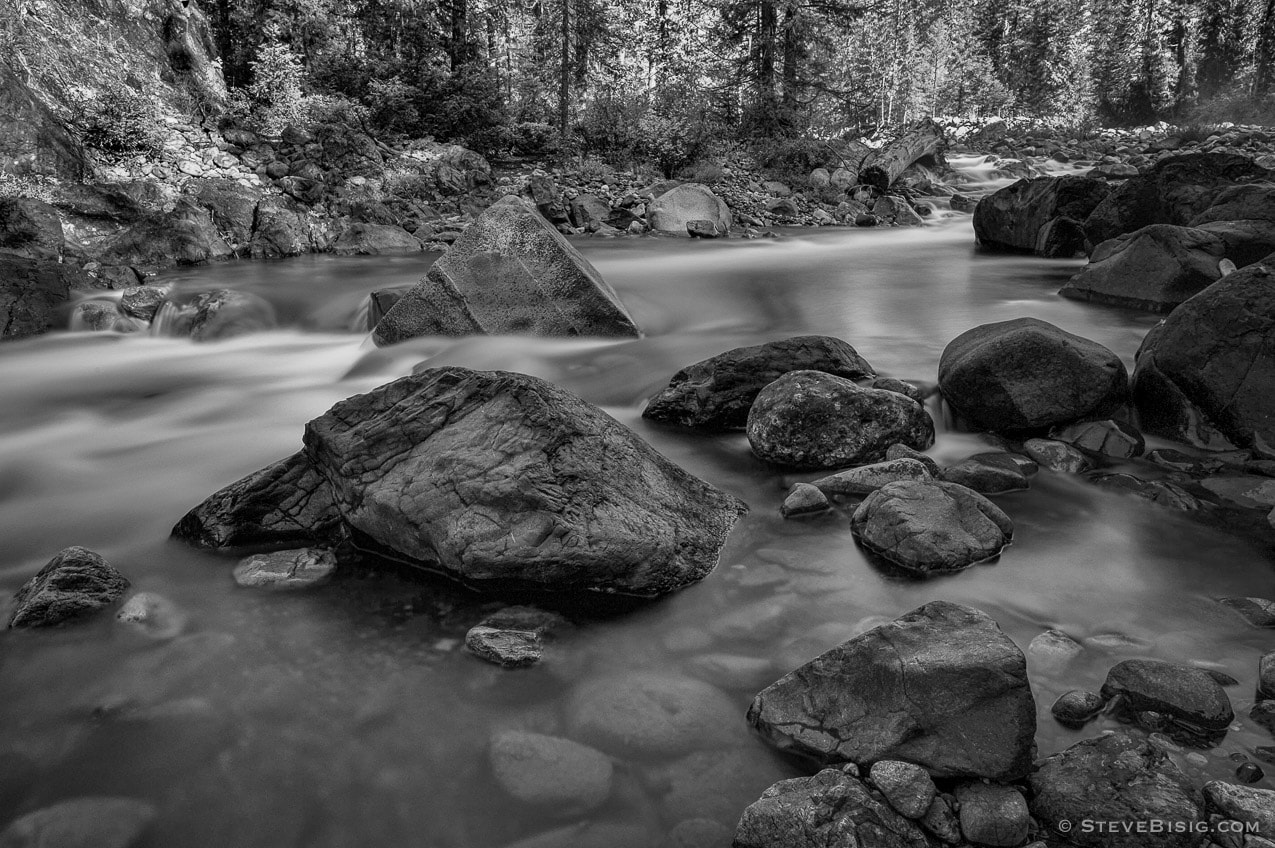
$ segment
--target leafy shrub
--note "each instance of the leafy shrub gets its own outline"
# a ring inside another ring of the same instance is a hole
[[[370,118],[370,110],[363,104],[342,95],[322,94],[306,96],[303,100],[303,110],[302,123],[306,125],[323,125],[327,126],[338,125],[354,128],[366,128]]]
[[[523,121],[511,125],[511,150],[520,155],[530,155],[544,153],[556,153],[562,148],[557,130],[554,126],[543,122]]]
[[[700,160],[682,169],[678,176],[688,181],[708,184],[717,182],[725,178],[725,170],[721,165],[714,162]]]
[[[303,90],[304,71],[300,57],[287,45],[280,41],[278,27],[268,27],[265,32],[266,40],[259,48],[256,58],[250,63],[252,82],[247,88],[247,95],[254,108],[253,116],[258,127],[267,134],[277,134],[289,125],[302,123],[305,113]]]
[[[415,133],[421,125],[421,114],[418,107],[424,97],[420,87],[407,83],[397,74],[386,79],[373,78],[369,80],[364,98],[372,126],[379,132],[394,135],[410,135]]]
[[[154,153],[161,147],[163,140],[159,126],[160,120],[158,107],[154,100],[123,85],[116,85],[88,95],[78,103],[76,119],[83,143],[90,148],[105,152],[119,154]]]
[[[610,93],[590,100],[582,109],[574,129],[580,140],[583,152],[601,155],[615,164],[629,161],[642,144],[642,136],[639,130],[639,123],[649,108],[645,98]]]

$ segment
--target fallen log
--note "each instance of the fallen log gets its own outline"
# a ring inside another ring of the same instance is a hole
[[[945,145],[943,127],[928,117],[905,130],[897,139],[883,147],[867,160],[859,175],[859,183],[872,186],[883,192],[911,165],[916,162],[932,167],[945,165],[942,156]]]

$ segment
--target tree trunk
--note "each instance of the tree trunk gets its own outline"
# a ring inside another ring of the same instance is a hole
[[[1275,86],[1275,0],[1267,0],[1259,29],[1255,60],[1254,95],[1261,96],[1270,93]]]
[[[932,157],[937,160],[941,159],[944,143],[943,128],[930,118],[926,118],[907,129],[893,142],[883,147],[867,160],[859,175],[859,183],[872,186],[885,192],[902,172],[912,164],[927,157]]]
[[[777,13],[773,0],[760,0],[758,30],[755,48],[755,70],[758,105],[767,119],[773,115],[775,102],[775,57],[777,37]]]
[[[569,107],[571,76],[571,50],[570,39],[571,29],[570,0],[562,0],[561,27],[561,56],[558,103],[558,127],[562,144],[566,146],[569,117]]]
[[[782,102],[786,116],[795,112],[798,102],[799,67],[802,51],[799,14],[795,6],[790,5],[785,8],[783,27],[783,51]]]

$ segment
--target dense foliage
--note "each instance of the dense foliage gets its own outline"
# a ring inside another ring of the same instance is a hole
[[[213,21],[228,83],[243,90],[268,124],[285,121],[306,95],[347,100],[380,133],[458,139],[485,151],[536,152],[566,148],[618,159],[642,156],[671,171],[699,158],[722,139],[834,136],[927,116],[1019,116],[1072,127],[1168,120],[1267,120],[1275,87],[1275,0],[707,0],[274,0],[202,0]]]

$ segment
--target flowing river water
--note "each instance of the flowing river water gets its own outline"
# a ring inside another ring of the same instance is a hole
[[[144,844],[190,848],[317,846],[493,848],[525,840],[528,846],[665,844],[677,823],[699,817],[707,844],[725,845],[742,809],[774,781],[801,772],[752,735],[743,715],[754,693],[783,674],[860,631],[939,598],[984,609],[1023,648],[1049,627],[1062,629],[1085,647],[1071,662],[1032,652],[1028,667],[1040,714],[1041,756],[1116,725],[1106,718],[1078,732],[1056,724],[1048,706],[1068,688],[1097,689],[1116,660],[1147,655],[1224,671],[1240,681],[1228,689],[1238,715],[1246,717],[1266,636],[1215,602],[1223,596],[1272,596],[1274,563],[1251,543],[1144,503],[1043,470],[1029,490],[995,498],[1017,523],[1014,542],[997,561],[926,581],[901,580],[870,563],[851,538],[848,511],[809,521],[783,521],[777,509],[791,478],[751,457],[744,435],[698,436],[657,427],[639,418],[644,402],[677,368],[725,349],[809,332],[847,339],[881,374],[932,381],[945,343],[975,324],[1035,316],[1115,349],[1129,363],[1153,316],[1060,299],[1055,291],[1080,263],[976,252],[968,216],[953,216],[918,230],[807,230],[776,241],[584,240],[577,245],[616,289],[646,333],[641,340],[429,339],[377,351],[350,326],[369,290],[417,280],[433,257],[359,258],[310,257],[275,263],[231,263],[170,274],[179,289],[243,288],[267,297],[279,311],[282,329],[215,343],[96,333],[56,333],[0,348],[0,591],[7,597],[59,549],[74,544],[96,549],[134,583],[173,601],[187,618],[180,637],[155,642],[105,617],[55,631],[9,632],[0,639],[0,819],[83,794],[147,799],[161,811]],[[229,561],[168,539],[174,521],[212,491],[299,448],[303,425],[338,400],[404,375],[421,362],[526,372],[555,382],[599,405],[684,468],[750,503],[715,572],[698,585],[623,615],[583,622],[554,641],[540,667],[510,672],[485,664],[463,650],[463,632],[478,618],[472,598],[440,583],[387,571],[353,571],[312,592],[271,594],[235,586]],[[564,710],[581,684],[640,672],[707,682],[734,710],[686,757],[617,759],[611,797],[588,816],[567,817],[510,800],[493,779],[484,753],[494,731],[510,727],[568,735]],[[1177,758],[1197,780],[1234,777],[1234,757],[1273,743],[1242,718],[1219,747]],[[976,436],[949,431],[932,399],[940,433],[932,455],[949,463],[988,447]]]

